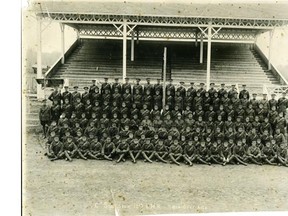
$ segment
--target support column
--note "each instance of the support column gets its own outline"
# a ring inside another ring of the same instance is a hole
[[[41,34],[42,28],[41,30],[42,22],[40,17],[37,17],[37,77],[38,79],[43,78],[42,71],[42,41]],[[43,99],[43,92],[41,84],[37,84],[37,99]]]
[[[132,34],[131,39],[131,61],[134,61],[134,31],[132,31],[131,34]]]
[[[123,32],[122,30],[123,36],[123,83],[124,83],[126,76],[126,69],[127,61],[126,63],[127,59],[127,28],[126,19],[124,19],[123,26]]]
[[[200,64],[204,63],[203,62],[203,35],[201,32],[200,43]]]
[[[273,40],[272,42],[273,36],[274,31],[272,29],[269,33],[269,46],[268,61],[268,70],[271,70],[271,56],[272,44]]]
[[[195,35],[195,46],[198,47],[198,32],[196,30]]]
[[[60,23],[61,35],[61,46],[62,56],[61,63],[64,64],[65,62],[65,36],[64,38],[65,25],[62,23]]]
[[[166,103],[166,70],[167,66],[166,68],[167,62],[167,47],[164,47],[163,62],[163,94],[162,107],[163,111]]]
[[[207,70],[206,85],[206,89],[209,90],[210,82],[210,76],[211,60],[211,46],[212,30],[212,23],[210,20],[208,27],[208,36],[207,53]]]

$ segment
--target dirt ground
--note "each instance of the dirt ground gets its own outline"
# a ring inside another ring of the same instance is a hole
[[[183,165],[179,166],[159,163],[148,164],[141,161],[134,165],[129,161],[121,164],[105,161],[84,161],[79,159],[72,162],[58,161],[50,162],[44,155],[43,142],[37,134],[27,134],[27,140],[23,142],[23,215],[59,215],[63,216],[80,215],[115,215],[114,206],[119,210],[120,215],[133,215],[179,213],[190,213],[240,211],[277,211],[288,210],[288,168],[283,167],[261,166],[250,165],[246,167],[233,165],[224,166],[218,166],[195,165],[191,167]]]

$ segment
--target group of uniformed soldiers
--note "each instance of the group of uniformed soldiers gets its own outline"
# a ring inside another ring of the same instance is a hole
[[[155,159],[166,163],[170,161],[179,165],[182,161],[192,166],[194,162],[208,164],[215,163],[224,165],[228,163],[234,163],[247,165],[247,163],[281,165],[288,166],[286,130],[287,130],[285,117],[288,104],[285,93],[277,101],[272,94],[272,99],[268,100],[266,93],[261,100],[256,99],[257,94],[252,94],[252,99],[244,84],[239,94],[234,84],[228,91],[223,83],[220,89],[216,89],[214,83],[210,84],[210,89],[206,91],[202,82],[197,89],[192,82],[187,90],[182,81],[178,87],[174,85],[171,79],[165,87],[166,96],[165,107],[162,106],[163,87],[159,79],[156,84],[152,85],[149,78],[143,87],[140,83],[141,79],[136,79],[136,84],[132,85],[127,77],[125,83],[121,85],[116,78],[113,84],[108,83],[108,77],[99,87],[94,79],[90,88],[84,86],[84,93],[80,94],[76,85],[73,93],[69,92],[67,85],[63,94],[56,88],[49,98],[53,103],[52,107],[47,106],[45,100],[40,110],[40,120],[43,127],[44,135],[47,139],[48,156],[51,160],[64,159],[72,161],[72,158],[117,160],[117,162],[124,161],[129,156],[133,162],[142,157],[145,161],[151,162]]]

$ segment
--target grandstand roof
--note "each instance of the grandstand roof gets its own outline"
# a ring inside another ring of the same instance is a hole
[[[254,0],[246,1],[245,0],[239,1],[226,1],[216,1],[220,3],[209,3],[213,1],[204,0],[200,1],[186,1],[182,0],[178,2],[169,0],[163,1],[153,1],[149,0],[144,1],[126,0],[128,1],[106,0],[97,0],[91,1],[83,0],[77,1],[73,0],[49,1],[38,0],[32,2],[29,8],[37,13],[47,12],[52,13],[63,13],[114,15],[150,16],[187,17],[219,18],[240,19],[286,20],[288,20],[288,1],[252,1]]]

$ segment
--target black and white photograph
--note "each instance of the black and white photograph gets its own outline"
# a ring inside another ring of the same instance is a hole
[[[288,7],[288,1],[264,0],[90,0],[29,0],[21,7],[22,31],[22,187],[22,215],[41,216],[101,216],[204,215],[212,213],[242,213],[247,216],[288,212]]]

